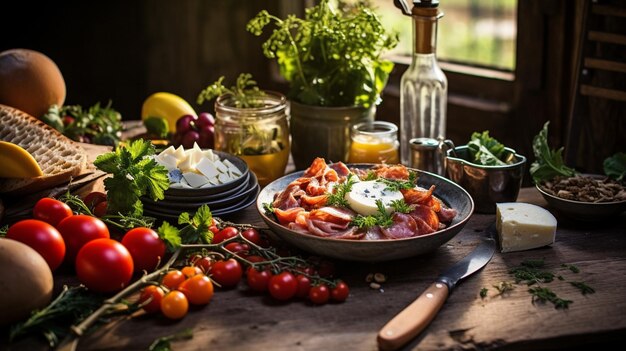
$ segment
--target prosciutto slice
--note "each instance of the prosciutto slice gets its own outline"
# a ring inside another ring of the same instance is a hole
[[[397,239],[413,237],[417,234],[417,225],[414,219],[409,215],[397,212],[392,216],[393,224],[390,226],[381,228],[381,232],[386,238],[391,239]]]
[[[280,224],[285,225],[289,224],[291,222],[295,222],[298,214],[303,211],[304,211],[304,208],[300,207],[294,207],[284,210],[279,209],[281,208],[276,208],[275,207],[274,212]]]
[[[438,230],[440,221],[438,216],[436,212],[430,207],[423,205],[414,205],[414,209],[408,214],[412,217],[417,221],[418,219],[428,226],[431,229],[425,231],[428,233]],[[424,234],[421,227],[418,234]]]
[[[403,195],[404,199],[407,204],[420,204],[422,203],[427,204],[431,200],[434,189],[435,191],[435,186],[433,185],[427,190],[419,188],[415,188],[401,191]]]
[[[311,211],[309,217],[311,219],[324,221],[346,226],[350,224],[355,217],[355,213],[351,210],[345,208],[333,207],[327,206]]]

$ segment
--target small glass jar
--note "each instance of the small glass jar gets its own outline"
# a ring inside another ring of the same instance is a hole
[[[244,160],[257,177],[260,185],[264,186],[284,175],[290,152],[289,128],[288,124],[289,116],[289,111],[286,97],[278,92],[265,91],[263,95],[253,98],[253,106],[260,106],[245,108],[235,106],[235,97],[229,94],[218,97],[215,103],[215,149],[236,155]]]
[[[397,137],[398,127],[394,124],[389,122],[379,121],[367,122],[357,124],[352,127],[351,136],[351,143],[349,157],[349,163],[380,163],[395,164],[399,163],[399,152],[398,154],[399,143]]]

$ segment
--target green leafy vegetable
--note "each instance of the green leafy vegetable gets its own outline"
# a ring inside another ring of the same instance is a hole
[[[356,182],[355,176],[352,174],[350,174],[344,183],[339,184],[334,187],[333,193],[329,193],[327,198],[326,205],[330,206],[345,207],[349,207],[349,205],[345,198],[347,194],[351,191],[352,187]]]
[[[542,181],[550,180],[559,175],[567,177],[574,176],[576,173],[574,169],[567,167],[564,163],[562,155],[563,147],[557,150],[550,149],[548,142],[548,128],[549,122],[546,122],[539,134],[534,137],[533,142],[533,149],[536,160],[530,165],[530,173],[536,185]]]
[[[494,138],[489,136],[489,132],[488,130],[481,133],[476,132],[472,134],[470,140],[467,145],[470,155],[470,161],[477,164],[491,166],[505,165],[513,160],[504,160],[507,153],[504,145]]]
[[[259,102],[259,98],[265,96],[265,93],[257,87],[257,82],[252,79],[252,75],[248,73],[241,73],[237,79],[236,84],[229,89],[223,85],[224,76],[222,76],[215,82],[200,92],[197,99],[199,105],[204,103],[224,94],[229,94],[233,96],[235,107],[245,108],[256,107],[261,107],[264,105]]]
[[[321,0],[317,6],[307,9],[304,20],[291,14],[284,19],[276,17],[263,10],[247,24],[247,29],[255,35],[260,36],[268,24],[273,23],[275,28],[269,37],[263,44],[263,51],[266,57],[277,59],[281,74],[290,84],[290,97],[303,104],[322,106],[359,106],[368,107],[378,103],[383,89],[394,64],[390,61],[382,58],[382,53],[396,46],[398,41],[396,35],[390,35],[372,9],[363,4],[358,4],[356,8],[350,9],[345,6],[339,9],[333,7],[330,0]]]
[[[184,340],[193,338],[193,331],[189,328],[177,333],[156,339],[148,348],[149,351],[171,351],[171,342],[173,341]]]
[[[186,244],[190,244],[202,242],[207,244],[211,244],[213,237],[213,232],[209,230],[209,229],[212,224],[212,215],[210,211],[209,206],[205,204],[200,207],[192,218],[189,213],[184,212],[179,215],[178,222],[179,225],[187,225],[180,230],[180,238],[182,243]]]
[[[115,151],[98,156],[94,162],[95,167],[114,176],[104,180],[104,184],[107,191],[107,196],[109,212],[126,214],[131,213],[141,215],[142,211],[141,196],[147,195],[154,201],[163,199],[165,190],[169,189],[169,182],[167,169],[148,156],[153,155],[155,151],[154,147],[150,142],[139,139],[131,142],[128,146],[118,147]]]
[[[603,165],[604,171],[606,175],[618,181],[623,181],[626,176],[626,153],[620,152],[604,160]]]

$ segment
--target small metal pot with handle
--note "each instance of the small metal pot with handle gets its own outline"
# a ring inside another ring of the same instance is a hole
[[[526,158],[522,155],[516,154],[515,150],[509,148],[505,148],[509,158],[513,158],[513,162],[509,164],[501,166],[488,166],[476,164],[470,162],[469,150],[467,146],[460,146],[446,150],[446,170],[449,179],[462,186],[472,197],[475,203],[475,211],[481,213],[495,213],[496,209],[496,203],[505,202],[513,202],[517,199],[522,182],[525,169]]]

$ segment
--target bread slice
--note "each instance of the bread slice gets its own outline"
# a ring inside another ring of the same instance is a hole
[[[73,177],[79,175],[86,166],[86,152],[76,143],[41,121],[17,109],[0,104],[0,140],[14,143],[28,151],[36,160],[43,172],[43,176],[32,178],[6,178],[0,179],[0,194],[6,194],[17,195],[30,193],[58,185],[67,182]]]

